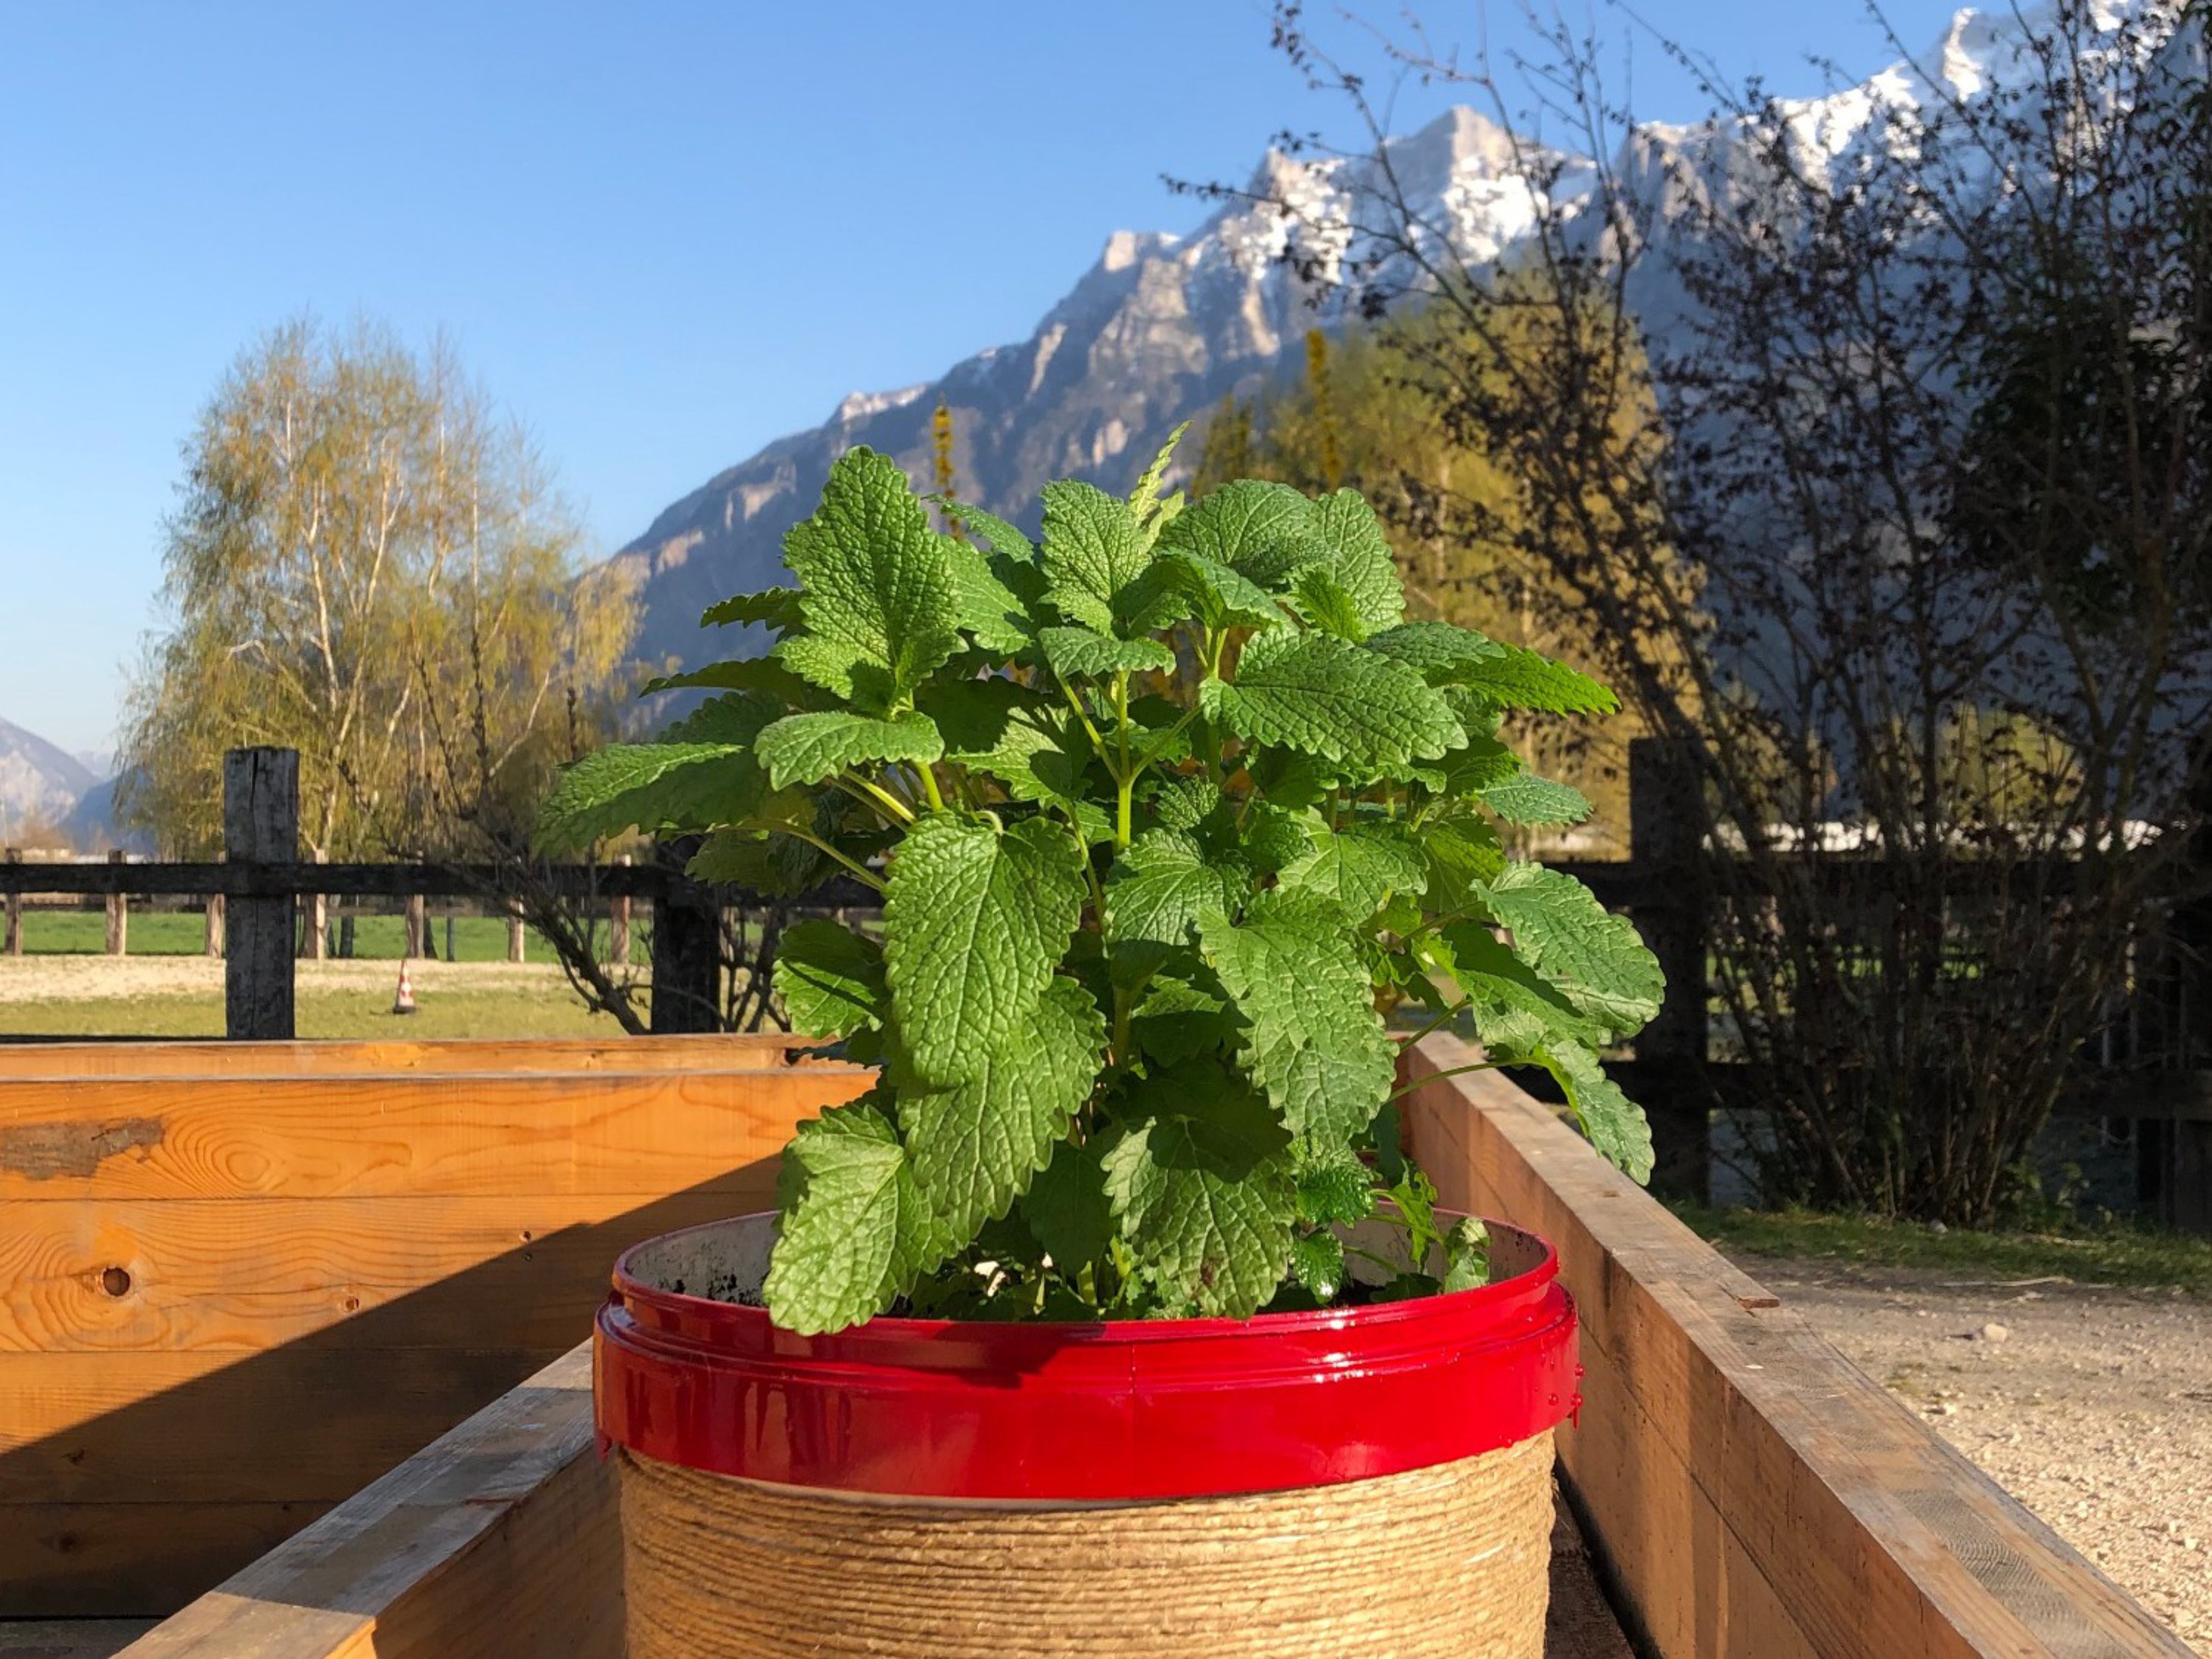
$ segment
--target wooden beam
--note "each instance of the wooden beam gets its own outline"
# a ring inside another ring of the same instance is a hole
[[[127,1648],[122,1659],[617,1659],[623,1646],[620,1550],[611,1472],[596,1456],[590,1413],[588,1346],[576,1349]]]
[[[208,1368],[313,1338],[319,1347],[470,1347],[494,1332],[499,1346],[550,1352],[567,1347],[605,1291],[609,1267],[620,1250],[662,1231],[774,1207],[777,1163],[763,1158],[744,1179],[650,1200],[609,1194],[142,1200],[14,1206],[0,1234],[0,1441],[27,1432],[11,1382],[64,1355],[109,1355],[121,1375],[138,1358],[205,1355]],[[132,1386],[150,1394],[175,1377],[139,1371]]]
[[[1434,1036],[1405,1057],[1409,1079],[1431,1079],[1406,1098],[1413,1147],[1446,1202],[1532,1226],[1553,1240],[1580,1311],[1586,1373],[1581,1427],[1561,1433],[1561,1462],[1590,1531],[1646,1641],[1662,1658],[1802,1652],[1831,1659],[1894,1654],[1917,1659],[2121,1659],[2122,1655],[2188,1659],[2189,1650],[2053,1532],[1819,1337],[1807,1323],[1594,1153],[1554,1113],[1493,1073],[1437,1076],[1477,1057],[1463,1042]]]
[[[227,895],[233,897],[288,896],[320,891],[334,896],[399,898],[417,893],[437,896],[483,898],[508,893],[524,872],[496,864],[317,863],[289,856],[246,867],[218,861],[99,863],[0,862],[0,892],[10,895],[98,896],[118,892],[135,896]],[[528,878],[568,898],[589,899],[623,893],[650,899],[684,879],[677,870],[650,863],[632,866],[538,865],[527,871]],[[801,909],[879,909],[882,894],[849,878],[840,877],[796,901]],[[710,889],[732,906],[776,902],[744,888]]]
[[[659,1195],[690,1188],[755,1191],[754,1165],[779,1156],[798,1118],[860,1092],[869,1075],[855,1068],[787,1069],[751,1073],[536,1075],[408,1073],[371,1079],[19,1079],[0,1082],[0,1203],[104,1201],[122,1199],[299,1198],[574,1194]]]
[[[240,897],[227,921],[226,1032],[232,1038],[290,1039],[295,1034],[294,931],[295,900],[289,895]],[[270,861],[297,859],[300,758],[295,750],[260,746],[231,750],[225,755],[223,817],[227,872]]]
[[[681,1036],[641,1040],[629,1036],[530,1039],[469,1038],[229,1042],[215,1039],[167,1039],[0,1044],[0,1079],[167,1078],[385,1077],[393,1073],[648,1073],[664,1071],[735,1073],[799,1066],[811,1070],[840,1070],[837,1063],[805,1057],[820,1040],[775,1032]]]

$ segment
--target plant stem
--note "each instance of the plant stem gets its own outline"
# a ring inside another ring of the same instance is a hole
[[[870,780],[848,771],[836,781],[858,799],[872,798],[872,802],[886,811],[898,823],[912,823],[915,815],[903,802]],[[867,792],[863,798],[857,791]]]
[[[868,886],[879,892],[885,891],[885,884],[875,873],[850,858],[834,846],[807,831],[792,825],[781,823],[774,826],[776,830],[807,842],[830,856]]]
[[[1406,1040],[1405,1046],[1411,1047],[1450,1022],[1473,1005],[1471,997],[1448,1009]]]
[[[1504,1068],[1510,1062],[1502,1061],[1486,1061],[1473,1063],[1432,1073],[1393,1091],[1386,1101],[1394,1102],[1432,1081],[1468,1073]]]
[[[1058,683],[1066,700],[1076,714],[1092,745],[1095,753],[1102,762],[1108,762],[1106,746],[1073,687],[1066,680],[1061,679]]]
[[[945,804],[933,767],[925,763],[918,768],[929,804],[933,811],[943,811]]]

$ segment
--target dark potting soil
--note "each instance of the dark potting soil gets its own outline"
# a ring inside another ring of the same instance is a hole
[[[711,1276],[702,1289],[696,1291],[688,1291],[685,1279],[678,1279],[664,1283],[661,1287],[666,1292],[678,1295],[694,1294],[706,1299],[732,1305],[762,1308],[764,1304],[758,1287],[742,1284],[734,1273],[724,1272]]]

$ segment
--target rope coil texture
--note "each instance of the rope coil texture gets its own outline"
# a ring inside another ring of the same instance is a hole
[[[955,1502],[823,1492],[702,1474],[618,1450],[629,1659],[1541,1659],[1553,1520],[1549,1431],[1513,1447],[1419,1471],[1293,1492],[1108,1504]]]

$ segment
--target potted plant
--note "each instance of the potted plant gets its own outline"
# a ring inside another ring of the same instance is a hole
[[[1576,1404],[1573,1316],[1545,1243],[1504,1224],[1445,1214],[1399,1144],[1392,1017],[1413,1034],[1465,1015],[1493,1063],[1547,1068],[1596,1146],[1641,1179],[1651,1160],[1643,1116],[1602,1074],[1598,1053],[1654,1014],[1662,976],[1634,932],[1566,875],[1507,859],[1496,823],[1572,822],[1588,809],[1573,790],[1530,775],[1496,736],[1505,710],[1609,711],[1612,695],[1574,669],[1443,622],[1409,620],[1391,551],[1364,501],[1245,480],[1190,502],[1163,490],[1164,452],[1125,501],[1073,481],[1044,490],[1041,545],[990,514],[943,500],[945,534],[889,458],[853,449],[785,545],[796,587],[732,599],[705,620],[766,623],[774,649],[659,684],[717,692],[653,743],[600,750],[569,770],[544,810],[544,838],[570,846],[637,825],[704,833],[695,875],[794,896],[840,872],[883,892],[881,925],[805,921],[784,933],[775,986],[797,1026],[880,1068],[872,1091],[802,1126],[787,1153],[779,1212],[652,1240],[625,1256],[598,1328],[597,1412],[621,1462],[631,1655],[1528,1654],[1540,1651],[1550,1516],[1550,1432]]]

